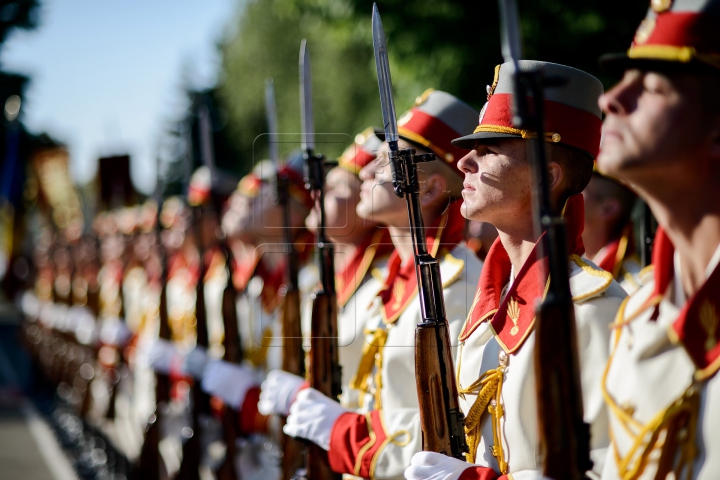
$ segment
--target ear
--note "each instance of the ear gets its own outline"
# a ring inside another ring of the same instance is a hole
[[[612,197],[608,197],[603,200],[597,209],[596,215],[601,218],[605,220],[612,220],[616,218],[619,214],[621,209],[621,205],[619,200]]]
[[[549,161],[547,166],[548,172],[549,187],[550,191],[556,190],[561,184],[564,178],[564,174],[562,169],[560,165],[556,162]]]
[[[421,200],[421,206],[427,207],[438,204],[437,203],[446,197],[448,189],[448,183],[445,177],[437,173],[434,173],[429,175],[425,181],[425,189],[422,191],[420,196]]]

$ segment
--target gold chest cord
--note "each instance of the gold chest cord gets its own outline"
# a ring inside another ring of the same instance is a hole
[[[632,445],[623,456],[619,450],[611,426],[610,437],[618,474],[622,480],[636,480],[643,474],[653,452],[660,449],[655,479],[664,479],[672,471],[677,480],[691,480],[693,473],[693,462],[698,453],[695,438],[699,414],[701,384],[694,381],[683,394],[644,425],[633,417],[633,411],[618,404],[610,394],[607,385],[607,377],[619,342],[621,330],[617,329],[615,342],[604,372],[601,385],[604,399],[614,417],[632,441]],[[616,318],[616,325],[622,325],[626,301],[621,305]]]
[[[460,384],[459,377],[460,365],[458,365],[458,378],[459,394],[464,399],[467,394],[477,394],[477,398],[471,407],[465,419],[465,432],[469,449],[466,459],[469,463],[474,463],[478,446],[481,438],[481,425],[483,414],[487,411],[491,418],[493,434],[493,445],[491,449],[492,455],[496,458],[500,472],[505,475],[508,471],[508,465],[505,459],[501,435],[501,420],[504,413],[501,398],[503,379],[507,363],[507,356],[501,355],[499,360],[500,364],[497,368],[487,371],[471,385],[464,389]]]
[[[361,359],[356,373],[350,381],[350,388],[356,389],[365,394],[370,390],[369,379],[374,369],[376,371],[375,378],[375,404],[374,409],[380,410],[381,406],[382,377],[383,349],[388,337],[388,330],[384,328],[379,328],[373,332],[366,332],[366,335],[372,335],[371,339],[366,337],[366,341],[363,347]],[[360,401],[364,398],[361,394]]]

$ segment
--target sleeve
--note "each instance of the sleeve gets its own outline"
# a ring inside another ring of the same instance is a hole
[[[412,456],[421,449],[421,433],[418,409],[393,409],[391,410],[373,410],[364,415],[353,413],[346,413],[337,420],[331,433],[329,456],[331,468],[336,472],[350,474],[364,478],[383,479],[402,479],[405,468],[410,464]]]
[[[462,472],[458,480],[508,480],[508,476],[505,475],[499,476],[492,468],[479,466],[474,466],[467,469]],[[520,480],[518,479],[513,479],[514,480]]]
[[[260,387],[252,387],[246,394],[246,396],[241,406],[238,418],[240,430],[245,436],[253,433],[267,433],[267,425],[268,417],[259,413],[258,406],[260,391]]]

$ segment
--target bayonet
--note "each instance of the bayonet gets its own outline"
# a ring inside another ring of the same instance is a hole
[[[399,139],[397,125],[394,101],[385,34],[377,5],[374,2],[373,7],[372,21],[373,43],[374,48],[378,82],[386,140],[392,151],[398,150],[397,143]]]
[[[200,135],[201,158],[204,165],[209,168],[214,175],[215,158],[214,157],[214,150],[212,138],[212,127],[210,115],[210,111],[206,102],[204,98],[198,107],[198,115]]]
[[[300,56],[300,96],[301,114],[302,142],[301,149],[307,152],[311,152],[315,149],[314,134],[314,124],[312,102],[312,97],[311,68],[309,52],[307,46],[307,42],[304,38],[301,43]]]
[[[272,78],[267,78],[265,84],[265,101],[268,135],[268,145],[269,157],[277,170],[279,167],[278,138],[278,132],[277,117],[275,97],[274,83]]]

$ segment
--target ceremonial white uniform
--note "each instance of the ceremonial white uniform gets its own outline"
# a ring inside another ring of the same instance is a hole
[[[365,416],[371,440],[358,451],[346,448],[346,444],[337,440],[345,436],[343,421],[346,417],[341,417],[333,428],[329,456],[336,470],[339,463],[355,465],[355,474],[363,477],[378,478],[403,478],[403,473],[413,455],[422,449],[422,444],[415,373],[415,327],[421,320],[420,304],[416,294],[406,299],[407,305],[394,323],[386,323],[382,300],[372,292],[377,292],[377,283],[371,282],[362,287],[356,294],[357,320],[364,319],[364,336],[359,336],[348,346],[355,355],[358,349],[376,344],[386,330],[387,336],[383,346],[375,357],[376,361],[368,378],[368,388],[363,392],[354,392],[361,406],[357,411]],[[451,252],[439,254],[441,277],[451,339],[456,339],[471,303],[483,263],[463,242],[453,248]],[[365,300],[372,297],[365,308]],[[361,331],[358,324],[356,331]]]
[[[501,390],[501,401],[504,413],[500,420],[500,428],[504,459],[508,464],[508,472],[516,474],[526,470],[540,471],[542,467],[538,449],[537,403],[535,387],[534,354],[535,333],[533,328],[517,350],[507,355],[489,321],[483,321],[461,342],[457,358],[459,389],[470,387],[482,374],[505,364]],[[591,425],[591,455],[597,468],[601,465],[608,442],[607,431],[607,417],[599,383],[608,354],[609,326],[626,294],[609,273],[602,270],[587,260],[574,256],[569,263],[570,288],[574,301],[585,421]],[[481,422],[481,435],[476,452],[475,463],[499,472],[498,460],[490,453],[493,445],[493,428],[489,413],[484,412]],[[461,394],[460,405],[466,417],[477,398],[477,393]],[[525,308],[535,308],[530,304]]]
[[[717,336],[718,312],[714,303],[719,293],[715,285],[706,294],[694,299],[699,308],[696,315],[689,313],[684,327],[678,327],[678,320],[688,307],[688,302],[681,285],[679,259],[674,255],[674,276],[670,276],[667,288],[658,287],[656,278],[647,278],[644,286],[624,303],[618,315],[611,354],[603,384],[610,413],[611,447],[608,451],[602,480],[627,479],[653,479],[657,477],[661,454],[667,454],[675,466],[670,465],[668,478],[708,480],[720,478],[720,438],[714,429],[720,426],[720,380],[715,374],[718,367]],[[710,277],[720,262],[719,247],[706,268],[706,276]],[[681,458],[686,459],[686,467],[692,467],[692,474],[674,472]],[[706,362],[699,365],[694,359],[701,358]],[[652,441],[653,434],[657,434],[657,442]]]

